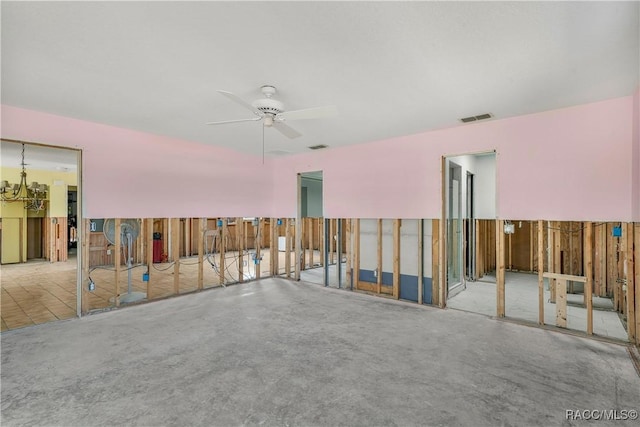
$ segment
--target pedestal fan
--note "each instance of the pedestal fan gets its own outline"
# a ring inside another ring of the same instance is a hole
[[[116,230],[114,219],[107,219],[104,221],[103,232],[106,239],[113,245],[115,245],[116,232],[120,233],[120,240],[122,248],[125,253],[126,262],[128,274],[128,289],[127,294],[120,296],[120,303],[129,303],[139,301],[144,299],[148,296],[143,292],[133,292],[132,288],[133,244],[140,232],[140,222],[136,219],[123,219],[120,223],[120,230]],[[120,248],[115,249],[120,251]]]

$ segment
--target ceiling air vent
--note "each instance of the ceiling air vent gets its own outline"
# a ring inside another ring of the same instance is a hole
[[[272,150],[265,153],[274,156],[284,156],[292,153],[290,152],[292,151],[284,150]]]
[[[312,150],[316,150],[328,148],[328,146],[323,144],[318,144],[320,145],[309,146],[308,148]]]
[[[479,115],[462,118],[459,120],[464,123],[488,119],[494,117],[489,113]]]

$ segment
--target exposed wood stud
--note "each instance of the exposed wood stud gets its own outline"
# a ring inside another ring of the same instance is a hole
[[[441,159],[441,210],[440,214],[441,222],[439,229],[438,240],[439,244],[438,253],[438,272],[439,278],[438,282],[439,286],[439,298],[438,300],[440,308],[445,308],[447,300],[447,249],[445,232],[446,226],[446,197],[447,191],[446,168],[446,157],[442,156]]]
[[[309,258],[309,267],[311,270],[314,266],[314,235],[313,218],[308,218],[307,221],[308,238]]]
[[[400,293],[400,276],[401,236],[400,232],[401,224],[401,219],[394,219],[393,222],[393,296],[395,299],[399,299]]]
[[[114,298],[115,306],[119,308],[120,302],[120,285],[121,259],[121,235],[120,231],[121,225],[121,218],[115,218],[114,223],[115,236],[114,247],[115,254],[114,258],[115,268],[115,294]]]
[[[152,297],[151,293],[152,287],[153,254],[153,228],[154,218],[148,218],[144,220],[144,225],[146,229],[146,237],[147,245],[146,258],[147,270],[146,297],[148,301],[151,301]]]
[[[628,337],[630,342],[636,342],[636,322],[635,299],[634,267],[633,250],[633,242],[634,236],[633,231],[634,223],[627,223],[622,226],[623,239],[622,240],[622,246],[625,259],[625,263],[624,267],[626,286],[626,305],[625,309],[627,318],[627,327]]]
[[[381,294],[382,276],[383,253],[382,244],[382,219],[378,219],[377,222],[377,266],[376,275],[377,273],[376,293]]]
[[[261,218],[257,219],[256,237],[255,239],[256,261],[254,261],[255,269],[255,275],[256,279],[261,279],[261,257],[262,259],[261,250],[262,236],[264,224],[264,220]]]
[[[356,290],[359,289],[360,265],[360,219],[355,219],[354,240],[354,286]]]
[[[496,268],[497,292],[497,317],[505,317],[505,243],[504,224],[504,220],[496,220],[496,244],[497,264]]]
[[[179,250],[180,242],[180,218],[171,218],[171,241],[172,247],[171,251],[174,264],[174,275],[173,279],[174,285],[174,293],[179,295],[179,288],[180,282],[179,278],[180,266],[180,254]]]
[[[566,279],[557,279],[556,282],[556,324],[558,327],[567,328],[567,306],[566,283]]]
[[[244,274],[245,252],[245,245],[246,239],[245,230],[245,226],[243,217],[236,217],[236,227],[238,246],[238,280],[240,283],[244,281]]]
[[[640,223],[631,224],[634,231],[634,287],[635,316],[636,344],[640,346]]]
[[[593,226],[591,222],[586,222],[585,225],[584,248],[583,253],[584,259],[583,263],[584,263],[583,273],[586,278],[586,281],[584,285],[584,295],[587,314],[587,335],[593,335],[593,301],[592,297],[593,283],[593,257],[592,253],[593,243]]]
[[[347,219],[345,224],[346,242],[346,277],[347,285],[351,290],[353,287],[352,257],[353,252],[352,245],[352,219]]]
[[[324,234],[325,230],[324,223],[325,222],[323,217],[321,217],[318,221],[319,244],[320,259],[320,263],[324,268],[325,264],[325,239]]]
[[[285,267],[286,273],[286,277],[289,278],[291,277],[291,228],[290,219],[286,217],[285,222],[285,226],[286,248]]]
[[[88,298],[88,290],[87,288],[89,280],[90,262],[90,219],[83,219],[82,224],[82,232],[80,236],[80,240],[83,253],[82,258],[82,282],[81,286],[82,292],[81,311],[83,314],[87,313],[89,309]]]
[[[422,305],[424,302],[424,278],[423,280],[424,274],[424,219],[418,219],[418,232],[417,230],[418,238],[418,258],[417,262],[418,270],[418,304]]]
[[[432,221],[432,305],[440,306],[440,285],[442,277],[442,271],[441,273],[440,263],[442,259],[440,256],[440,250],[442,246],[440,241],[441,231],[439,226],[440,220],[434,218]]]
[[[545,324],[544,315],[544,279],[543,275],[544,271],[544,232],[543,221],[539,220],[537,224],[537,235],[538,243],[537,241],[538,250],[537,254],[538,262],[538,304],[539,308],[538,319],[538,324],[543,325]]]

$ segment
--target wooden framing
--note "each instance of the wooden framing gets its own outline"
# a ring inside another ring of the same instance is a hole
[[[278,260],[278,235],[277,218],[270,218],[270,243],[269,247],[270,251],[270,273],[272,277],[278,274],[278,266],[277,268]]]
[[[556,278],[556,326],[564,328],[568,327],[567,326],[567,284],[566,280],[560,278]]]
[[[423,279],[424,273],[424,247],[424,220],[419,218],[417,223],[418,231],[417,230],[418,237],[418,258],[417,262],[418,270],[417,274],[418,276],[418,304],[422,305],[423,303],[424,295],[423,297],[424,283]]]
[[[440,285],[442,277],[442,271],[441,273],[440,263],[442,259],[440,256],[441,243],[440,238],[441,234],[440,229],[440,220],[434,218],[432,221],[432,305],[440,306]]]
[[[115,218],[114,223],[115,236],[114,241],[114,248],[115,254],[114,258],[115,268],[115,294],[114,298],[115,306],[119,308],[120,302],[120,283],[121,261],[121,235],[120,231],[121,225],[121,218]]]
[[[382,237],[382,219],[378,219],[377,222],[377,268],[376,272],[377,278],[376,289],[376,293],[379,294],[381,293],[382,277],[383,260]]]
[[[80,244],[79,245],[82,249],[82,275],[81,288],[82,292],[81,313],[87,313],[89,309],[88,300],[88,289],[90,265],[89,261],[90,257],[90,238],[89,240],[90,232],[90,219],[82,219],[82,231],[79,237]]]
[[[634,265],[633,252],[633,245],[634,235],[633,231],[634,225],[633,223],[627,223],[622,225],[622,248],[624,252],[625,265],[624,266],[626,289],[625,293],[626,305],[627,329],[629,341],[633,343],[636,342],[636,323],[635,300]]]
[[[537,223],[537,243],[538,273],[538,304],[539,308],[538,319],[538,324],[543,325],[545,324],[544,311],[544,279],[543,275],[544,271],[544,230],[543,221],[539,220]]]
[[[171,218],[171,253],[173,259],[174,265],[174,275],[173,279],[174,287],[174,293],[179,294],[180,290],[179,288],[180,282],[179,278],[180,270],[180,218]]]
[[[203,272],[204,264],[204,235],[207,229],[207,218],[199,218],[198,221],[197,251],[198,251],[198,268],[197,289],[202,291],[204,282],[204,270]]]
[[[245,260],[244,253],[246,245],[245,223],[243,217],[236,217],[236,234],[239,260],[238,261],[238,280],[241,284],[244,280],[244,266]]]
[[[593,300],[592,296],[593,284],[593,258],[592,254],[593,234],[593,227],[591,222],[587,222],[585,225],[584,246],[583,255],[584,259],[583,261],[584,265],[583,272],[586,278],[586,282],[584,284],[584,295],[585,305],[587,312],[587,335],[593,335]]]
[[[401,235],[400,231],[401,225],[401,219],[394,219],[393,222],[393,296],[395,299],[399,299],[400,293],[400,262],[401,240]]]
[[[147,246],[146,257],[147,272],[148,278],[146,285],[146,296],[149,301],[152,299],[151,292],[152,274],[151,272],[153,268],[153,228],[154,218],[148,218],[144,220],[144,226],[146,230],[146,242]]]
[[[309,251],[309,267],[310,269],[314,267],[314,241],[313,218],[307,218],[308,247]]]
[[[262,256],[261,252],[262,246],[262,241],[264,222],[264,218],[257,218],[256,242],[256,261],[254,262],[256,279],[261,279],[261,260]]]
[[[440,308],[446,308],[447,292],[447,251],[445,231],[446,225],[446,197],[447,191],[446,168],[446,157],[442,156],[441,161],[441,225],[438,230],[438,241],[439,245],[438,250],[438,271],[439,279],[438,281],[439,287],[438,291],[439,295],[438,303]]]
[[[504,220],[496,220],[496,252],[497,260],[496,273],[497,305],[497,317],[505,317],[505,243]]]
[[[346,278],[349,289],[353,289],[353,284],[352,261],[352,255],[353,251],[352,246],[352,220],[347,218],[345,222],[346,246]]]
[[[634,232],[634,285],[633,289],[635,306],[635,321],[636,339],[635,343],[640,346],[640,223],[632,224]]]
[[[354,278],[354,286],[357,291],[359,289],[360,269],[360,219],[355,219],[354,228],[354,270],[353,274]]]
[[[290,219],[286,217],[285,222],[285,226],[286,248],[285,265],[286,275],[287,279],[291,277],[291,228]]]

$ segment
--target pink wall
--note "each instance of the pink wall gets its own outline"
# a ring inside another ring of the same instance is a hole
[[[632,205],[632,214],[634,222],[640,222],[640,86],[636,91],[633,97],[633,118],[632,116],[633,132],[632,143],[633,147],[632,152],[633,170],[632,193],[631,201]]]
[[[68,118],[2,105],[1,136],[4,138],[83,149],[83,193],[85,197],[85,216],[91,218],[134,217],[269,216],[271,165],[263,165],[261,158],[244,155],[228,149]]]
[[[632,135],[632,120],[633,97],[629,96],[555,111],[467,125],[359,145],[300,155],[274,160],[274,183],[273,216],[293,216],[296,208],[296,173],[317,170],[324,171],[324,212],[327,217],[439,218],[441,206],[440,156],[497,150],[497,215],[506,219],[613,220],[627,221],[631,219]]]

